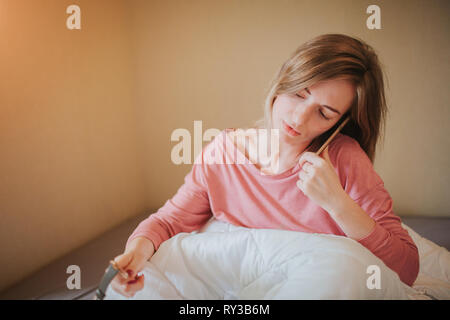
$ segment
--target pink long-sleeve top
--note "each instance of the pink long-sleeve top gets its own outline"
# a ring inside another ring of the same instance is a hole
[[[249,228],[258,228],[279,229],[313,233],[320,233],[347,236],[325,210],[308,198],[296,185],[300,168],[299,164],[281,173],[272,175],[264,174],[233,144],[227,133],[233,129],[229,128],[224,130],[209,143],[196,158],[191,170],[186,176],[183,184],[172,198],[166,201],[160,209],[141,222],[128,239],[127,244],[136,237],[144,237],[151,240],[157,250],[162,242],[181,232],[191,232],[199,229],[213,216],[218,220]],[[401,220],[393,211],[393,201],[386,189],[382,180],[375,171],[370,160],[357,141],[349,136],[339,133],[329,145],[329,156],[345,191],[376,223],[374,229],[365,237],[357,241],[378,257],[390,268],[396,272],[404,283],[412,286],[419,272],[419,260],[418,249],[405,229],[401,228]]]

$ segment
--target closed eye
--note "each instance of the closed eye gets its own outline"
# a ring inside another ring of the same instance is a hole
[[[322,117],[326,119],[326,120],[330,120],[330,118],[326,117],[322,111],[320,109],[319,111]]]
[[[330,118],[326,117],[324,113],[319,109],[319,112],[322,117],[327,120],[330,120]],[[303,99],[305,98],[297,93],[295,95],[300,98]]]

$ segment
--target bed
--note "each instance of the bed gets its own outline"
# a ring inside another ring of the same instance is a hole
[[[242,300],[299,299],[394,299],[414,300],[435,299],[450,299],[450,256],[447,250],[422,237],[410,228],[404,225],[418,247],[421,258],[421,273],[412,288],[400,281],[398,275],[358,242],[345,237],[327,234],[315,234],[282,230],[266,229],[250,229],[219,221],[213,218],[200,231],[191,233],[181,233],[164,242],[143,270],[145,285],[132,299]],[[118,294],[109,287],[105,299],[128,299]],[[375,282],[375,267],[378,278]]]
[[[163,243],[144,269],[146,286],[131,299],[396,299],[415,300],[450,299],[450,238],[448,234],[450,218],[402,217],[403,224],[418,247],[420,258],[420,273],[412,288],[403,284],[395,273],[366,249],[351,239],[330,235],[309,234],[280,230],[250,229],[234,226],[212,219],[201,230],[191,233],[181,233]],[[121,253],[127,237],[148,214],[143,214],[127,221],[80,248],[57,260],[0,294],[0,299],[92,299],[97,285],[110,259]],[[80,266],[82,273],[82,289],[68,290],[66,284],[66,267],[73,264]],[[370,275],[368,267],[374,265],[380,267],[381,289],[369,288],[367,282]],[[126,299],[109,288],[105,299]]]

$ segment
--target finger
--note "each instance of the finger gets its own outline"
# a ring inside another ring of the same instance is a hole
[[[118,282],[121,285],[125,285],[131,280],[133,279],[129,276],[129,273],[127,277],[124,277],[120,271],[115,277],[114,280]]]
[[[128,286],[132,286],[139,282],[140,280],[141,282],[144,278],[144,275],[142,274],[137,276],[133,279],[128,281],[127,284]]]
[[[144,285],[144,275],[141,275],[134,280],[128,283],[125,288],[124,292],[128,294],[132,294],[133,295],[138,291],[142,289]]]
[[[301,169],[300,168],[299,174],[302,172],[307,174],[308,176],[312,176],[314,173],[316,169],[315,168],[311,163],[307,162],[308,163],[305,163]]]
[[[309,177],[308,173],[304,172],[305,171],[300,171],[298,175],[298,176],[302,181],[303,182],[309,178]]]
[[[115,284],[120,285],[125,285],[129,279],[123,277],[119,271],[115,276],[111,282],[111,285]]]
[[[299,159],[299,163],[300,169],[303,169],[306,164],[308,163],[310,163],[305,160]]]
[[[121,270],[125,270],[133,259],[133,254],[132,252],[128,252],[120,255],[114,258],[114,260],[117,265]]]
[[[144,267],[145,261],[143,261],[132,252],[128,252],[130,253],[125,254],[122,256],[117,257],[117,259],[121,261],[123,265],[118,267],[125,272],[128,276],[128,277],[121,276],[122,279],[126,279],[130,280],[135,278],[138,272],[140,272],[143,267]]]
[[[312,164],[308,162],[305,162],[303,165],[301,170],[302,170],[308,173],[310,172],[312,168]]]
[[[125,286],[113,281],[111,284],[112,289],[117,293],[118,293],[123,296],[127,297],[131,297],[132,296],[128,293],[124,292],[125,288]]]
[[[131,285],[132,286],[134,291],[138,291],[142,289],[144,285],[144,279],[145,281],[144,275],[141,275],[136,278]]]
[[[137,257],[136,258],[132,260],[128,266],[127,265],[126,271],[128,274],[131,280],[136,278],[138,274],[143,268],[145,265],[145,261],[143,261]]]
[[[313,164],[314,165],[320,166],[324,160],[325,159],[323,159],[312,152],[305,152],[300,156],[299,161],[299,162],[301,166],[307,161]]]

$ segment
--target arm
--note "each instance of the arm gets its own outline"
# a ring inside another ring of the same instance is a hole
[[[419,260],[418,249],[406,230],[401,227],[401,220],[393,211],[393,200],[384,186],[384,182],[374,169],[371,161],[355,140],[351,140],[350,143],[342,143],[340,147],[335,149],[331,155],[336,165],[342,186],[345,191],[345,196],[340,197],[340,200],[334,202],[334,207],[327,210],[347,236],[355,240],[369,250],[389,267],[397,273],[402,281],[411,286],[417,277],[419,270]]]
[[[354,239],[383,261],[386,265],[397,273],[402,281],[410,286],[412,286],[419,272],[419,260],[418,249],[409,235],[406,230],[401,227],[401,219],[392,212],[392,200],[383,185],[378,185],[370,192],[361,198],[355,201],[346,195],[342,198],[342,202],[336,205],[334,210],[329,211],[330,215],[349,238]]]
[[[352,199],[344,192],[343,193],[337,204],[330,210],[328,212],[344,233],[350,238],[356,240],[364,238],[370,234],[374,230],[376,222]]]
[[[384,187],[384,183],[375,171],[370,160],[356,141],[348,138],[342,138],[338,143],[330,144],[330,156],[326,148],[322,154],[323,158],[308,152],[304,153],[301,158],[302,163],[308,160],[309,164],[303,164],[302,170],[299,174],[300,179],[297,185],[306,195],[327,211],[337,224],[347,236],[357,241],[368,249],[399,275],[401,280],[411,286],[416,279],[419,269],[419,262],[418,249],[405,229],[401,228],[401,219],[392,212],[392,199]]]
[[[129,238],[126,246],[128,249],[134,239],[140,237],[150,240],[156,252],[162,242],[181,232],[191,232],[198,229],[209,220],[212,215],[210,208],[209,200],[205,175],[206,164],[194,162],[191,171],[186,175],[184,184],[180,187],[175,195],[170,199],[155,213],[151,215],[140,223]]]
[[[128,241],[126,246],[125,253],[132,251],[138,252],[143,258],[146,261],[152,257],[155,251],[155,246],[154,248],[153,242],[145,237],[137,236],[138,237],[134,237],[131,241]]]

